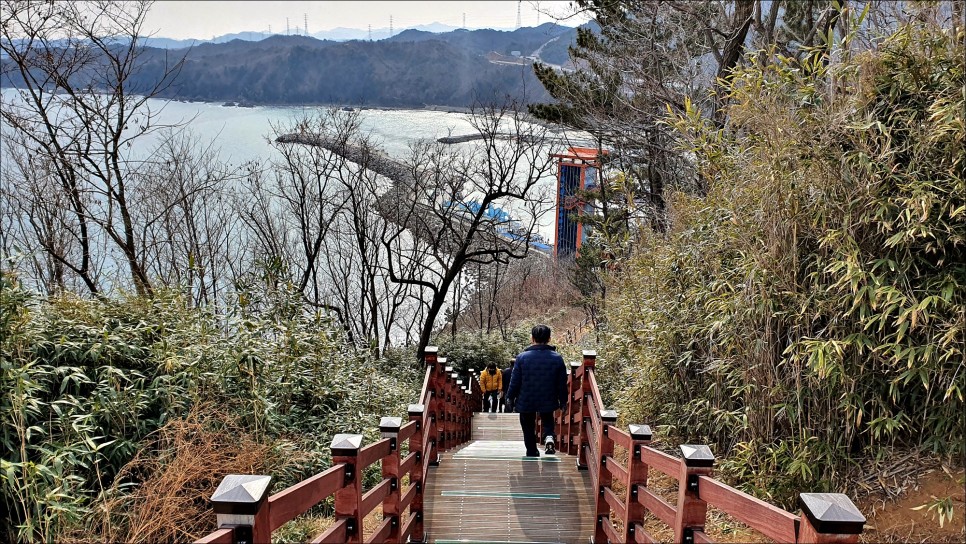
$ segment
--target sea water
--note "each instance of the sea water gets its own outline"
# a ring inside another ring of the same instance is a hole
[[[177,126],[189,132],[190,136],[204,146],[210,146],[223,163],[238,166],[253,160],[266,165],[281,158],[270,143],[275,137],[290,130],[299,119],[321,113],[330,108],[319,106],[291,106],[287,107],[267,106],[244,107],[200,102],[188,102],[158,99],[147,99],[145,106],[153,115],[152,125]],[[401,160],[407,159],[410,144],[419,140],[434,140],[447,136],[462,136],[476,133],[467,113],[425,110],[366,108],[358,111],[361,132],[389,156]],[[162,132],[153,132],[134,140],[131,157],[146,157],[162,137]],[[538,222],[537,233],[549,242],[553,243],[553,213],[544,213]],[[555,170],[549,170],[537,185],[541,191],[551,191],[555,184]],[[17,100],[17,89],[5,88],[1,91],[5,103]],[[454,144],[457,149],[477,145],[478,141]],[[562,148],[547,146],[546,153],[560,152]],[[513,214],[512,203],[508,212]]]

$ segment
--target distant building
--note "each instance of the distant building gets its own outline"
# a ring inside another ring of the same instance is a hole
[[[522,54],[521,51],[518,51],[514,50],[516,51],[511,51],[511,56],[516,57],[521,57]]]
[[[574,258],[578,253],[580,247],[589,234],[589,228],[578,222],[578,217],[584,213],[590,212],[590,205],[582,199],[582,193],[595,188],[597,171],[600,167],[598,150],[594,148],[569,147],[567,153],[551,155],[557,159],[557,195],[554,256],[558,258]]]

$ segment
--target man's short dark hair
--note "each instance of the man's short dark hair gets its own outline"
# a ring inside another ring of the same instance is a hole
[[[551,329],[546,325],[540,324],[533,327],[531,331],[531,335],[534,342],[542,344],[546,344],[550,341],[551,333]]]
[[[492,362],[491,362],[487,364],[487,368],[490,369],[494,369],[496,368],[496,364]]]

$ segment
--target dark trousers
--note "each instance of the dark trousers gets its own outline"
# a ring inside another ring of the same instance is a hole
[[[484,412],[498,412],[499,396],[499,390],[495,391],[492,391],[485,393],[484,402]]]
[[[502,412],[507,413],[513,413],[513,402],[509,399],[507,397],[504,390],[504,394],[502,398]]]
[[[521,413],[520,412],[520,419],[521,428],[523,433],[527,456],[538,456],[539,452],[537,448],[536,425],[536,412]],[[554,412],[541,412],[542,432],[541,443],[548,436],[553,436],[555,439],[555,425]]]

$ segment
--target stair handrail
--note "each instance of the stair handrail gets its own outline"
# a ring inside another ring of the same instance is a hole
[[[438,347],[425,347],[422,357],[426,369],[418,403],[408,405],[408,422],[404,424],[401,417],[382,417],[379,426],[381,439],[364,447],[362,434],[337,434],[331,441],[332,467],[269,496],[272,477],[268,475],[244,475],[232,474],[225,476],[210,499],[216,518],[218,529],[196,541],[200,544],[270,544],[273,531],[330,497],[334,497],[335,522],[325,531],[310,541],[314,543],[337,542],[424,542],[428,540],[423,521],[424,490],[429,467],[437,465],[441,452],[466,442],[470,439],[472,414],[481,397],[471,373],[467,384],[438,354]],[[363,490],[362,475],[367,467],[381,461],[381,480],[368,490]],[[381,505],[383,520],[367,537],[363,528],[363,519]],[[400,445],[408,441],[408,454],[402,458]],[[408,475],[408,485],[402,485]]]
[[[682,457],[677,458],[650,446],[653,435],[648,425],[632,424],[625,430],[617,428],[618,413],[604,407],[595,375],[597,352],[588,350],[583,352],[582,363],[571,363],[568,378],[569,399],[557,417],[559,451],[576,456],[578,469],[589,471],[595,492],[595,527],[593,542],[656,542],[655,538],[644,527],[644,515],[648,511],[674,531],[674,542],[689,544],[713,542],[705,532],[708,506],[713,506],[777,542],[853,543],[858,541],[866,520],[847,495],[838,493],[800,493],[799,499],[802,515],[793,514],[716,480],[711,476],[715,459],[708,445],[680,445]],[[677,502],[672,505],[648,486],[649,470],[656,470],[678,481]],[[621,463],[615,455],[615,446],[626,450],[628,463]],[[618,495],[613,486],[614,481],[622,483],[623,493]]]

